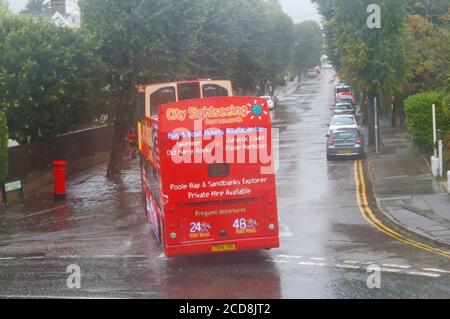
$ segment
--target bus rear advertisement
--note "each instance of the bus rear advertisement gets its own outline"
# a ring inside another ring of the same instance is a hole
[[[158,105],[157,117],[146,118],[139,126],[139,146],[141,154],[141,162],[143,193],[147,215],[153,230],[161,245],[162,251],[168,256],[213,253],[257,249],[269,249],[279,247],[278,221],[270,114],[266,100],[252,97],[233,97],[227,96],[184,100]]]

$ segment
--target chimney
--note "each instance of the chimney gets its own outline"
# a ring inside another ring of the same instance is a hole
[[[58,12],[63,15],[66,15],[66,5],[65,0],[51,0],[51,9],[52,15]]]

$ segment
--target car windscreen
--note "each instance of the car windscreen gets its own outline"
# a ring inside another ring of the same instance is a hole
[[[343,104],[339,105],[336,105],[335,110],[352,110],[352,108],[350,104]]]
[[[331,124],[334,125],[354,125],[355,123],[354,119],[351,117],[335,117],[334,119],[333,117]]]
[[[339,97],[339,99],[340,101],[351,102],[353,101],[353,98],[350,96],[343,96]]]

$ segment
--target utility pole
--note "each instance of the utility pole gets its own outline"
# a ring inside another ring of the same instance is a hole
[[[436,107],[434,103],[432,106],[432,114],[433,132],[433,141],[434,157],[437,157],[437,150],[436,148],[437,144],[437,139],[436,122]]]
[[[395,100],[395,96],[392,96],[391,100],[391,104],[392,120],[392,128],[395,128],[396,126],[396,113]]]
[[[438,168],[439,176],[442,177],[444,176],[443,165],[443,146],[442,135],[441,130],[438,130]]]
[[[432,116],[433,136],[433,144],[434,156],[432,156],[431,161],[431,167],[433,176],[436,177],[441,174],[440,169],[440,160],[438,152],[437,134],[436,123],[436,107],[434,103],[432,106]]]
[[[377,156],[379,152],[378,129],[378,118],[377,101],[377,97],[374,97],[374,105],[375,123],[375,148],[376,154]]]

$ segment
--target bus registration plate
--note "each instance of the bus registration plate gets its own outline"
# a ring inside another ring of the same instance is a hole
[[[232,243],[231,244],[227,244],[213,245],[212,248],[212,252],[219,252],[228,251],[232,251],[236,250],[236,244]]]

